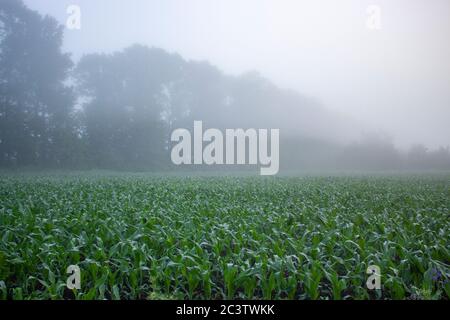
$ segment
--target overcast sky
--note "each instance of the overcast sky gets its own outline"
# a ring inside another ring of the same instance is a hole
[[[431,147],[450,144],[450,0],[339,0],[124,0],[24,0],[29,7],[55,17],[64,24],[68,16],[66,12],[68,6],[74,4],[81,8],[81,30],[66,30],[65,50],[73,53],[75,60],[85,53],[115,51],[137,42],[179,53],[186,59],[207,60],[229,74],[238,74],[255,69],[280,86],[293,89],[322,101],[327,108],[337,110],[358,121],[369,130],[376,129],[392,135],[396,146],[405,147],[413,143],[423,143]],[[381,30],[367,28],[368,5],[377,5],[381,10]]]

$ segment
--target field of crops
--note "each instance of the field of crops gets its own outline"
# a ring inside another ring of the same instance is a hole
[[[250,177],[165,177],[137,175],[80,175],[19,176],[0,175],[0,298],[17,299],[240,299],[448,299],[450,294],[449,210],[450,206],[450,175],[418,176],[351,176],[272,178]],[[366,287],[368,265],[379,265],[381,273],[381,290],[370,291]],[[81,270],[81,290],[69,290],[66,286],[68,265],[78,265]]]

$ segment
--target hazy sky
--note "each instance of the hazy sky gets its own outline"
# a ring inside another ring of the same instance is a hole
[[[172,52],[179,52],[185,59],[207,60],[227,73],[238,74],[251,70],[257,70],[281,87],[291,88],[320,100],[327,108],[337,110],[360,122],[369,131],[375,129],[391,134],[396,145],[404,147],[417,142],[433,147],[450,144],[450,0],[339,0],[213,0],[24,0],[28,6],[42,13],[49,13],[64,24],[68,16],[66,10],[71,3],[81,7],[81,30],[66,30],[65,50],[73,52],[76,60],[84,53],[97,52],[109,52],[137,43],[160,47]],[[377,5],[381,10],[381,30],[373,30],[366,27],[368,5]]]

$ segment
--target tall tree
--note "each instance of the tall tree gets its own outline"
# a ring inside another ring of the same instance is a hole
[[[167,162],[167,123],[163,117],[167,113],[165,101],[168,90],[180,77],[183,61],[178,55],[171,55],[160,49],[151,49],[140,45],[136,45],[119,52],[108,55],[95,54],[84,56],[77,66],[76,71],[77,87],[84,103],[83,107],[86,119],[86,130],[85,134],[94,166],[114,168],[121,167],[145,169],[155,167]]]
[[[64,84],[72,64],[69,55],[61,52],[61,48],[63,37],[63,26],[59,25],[55,19],[47,16],[43,17],[36,12],[29,9],[19,0],[2,0],[0,4],[0,164],[5,165],[19,165],[60,164],[70,158],[69,151],[66,147],[70,144],[68,140],[73,138],[70,120],[70,112],[73,105],[73,95],[71,89]]]

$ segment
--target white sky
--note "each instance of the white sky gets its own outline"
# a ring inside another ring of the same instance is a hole
[[[358,121],[369,130],[374,128],[391,134],[397,146],[405,147],[413,143],[423,143],[431,147],[450,144],[450,1],[445,0],[269,0],[24,0],[29,7],[53,16],[64,24],[68,16],[66,10],[71,3],[81,7],[81,30],[67,30],[64,50],[72,52],[77,60],[83,53],[115,51],[136,42],[180,53],[184,58],[207,60],[227,73],[238,74],[251,70],[257,70],[281,87],[291,88],[320,100],[327,108],[337,110]],[[366,27],[368,5],[378,5],[381,10],[381,30],[371,30]]]

